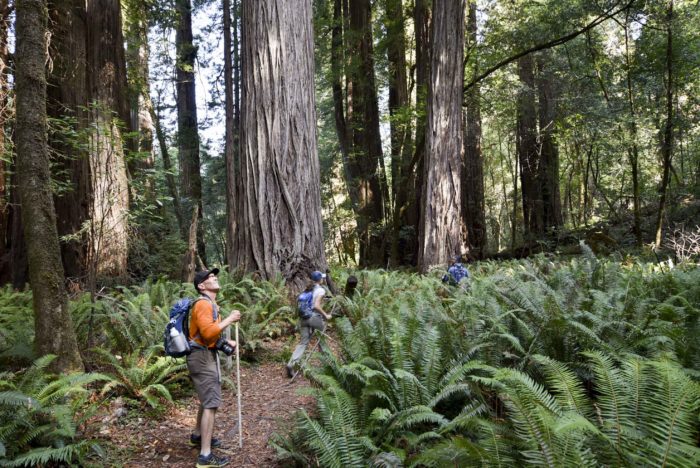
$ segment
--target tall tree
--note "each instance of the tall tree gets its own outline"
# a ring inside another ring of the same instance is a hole
[[[347,140],[348,144],[346,169],[348,188],[356,193],[356,215],[359,244],[360,266],[382,266],[385,262],[386,239],[384,233],[385,211],[388,192],[383,174],[383,160],[379,122],[377,94],[375,83],[371,14],[370,0],[349,0],[348,7],[347,28],[344,35],[347,50],[346,85],[346,96],[347,104],[345,116]]]
[[[401,241],[402,213],[405,209],[405,205],[408,192],[406,185],[408,178],[406,173],[412,154],[411,129],[409,115],[409,95],[407,78],[405,24],[402,4],[401,0],[387,0],[384,21],[386,30],[387,54],[389,69],[389,101],[391,144],[391,170],[392,178],[391,191],[394,204],[392,229],[390,261],[394,267],[403,263],[404,257],[400,248]]]
[[[668,187],[670,179],[670,173],[672,160],[674,139],[674,86],[675,78],[674,74],[673,39],[673,34],[674,0],[669,0],[667,8],[665,21],[666,31],[666,58],[665,67],[666,120],[661,143],[662,167],[662,174],[661,185],[659,190],[660,196],[655,229],[655,245],[657,248],[661,245],[662,237],[663,220],[666,208]]]
[[[486,229],[483,172],[483,157],[481,145],[482,131],[480,96],[480,87],[478,83],[465,92],[464,163],[462,174],[462,213],[463,223],[467,231],[466,240],[470,255],[476,258],[483,258],[486,242]],[[478,73],[477,37],[476,0],[469,0],[467,5],[468,11],[467,21],[466,48],[469,54],[467,63],[471,62],[473,73]]]
[[[192,8],[190,0],[175,0],[177,20],[176,41],[177,62],[176,80],[178,136],[178,154],[180,166],[180,195],[183,212],[186,216],[193,211],[194,206],[199,206],[199,217],[197,235],[197,249],[199,255],[206,265],[202,197],[202,187],[200,169],[198,122],[196,103],[196,93],[194,67],[197,55],[197,47],[193,44],[192,21]],[[186,237],[185,231],[182,237]]]
[[[406,194],[401,196],[405,199],[404,205],[397,205],[401,219],[400,223],[403,227],[404,233],[401,240],[402,248],[399,252],[405,263],[417,264],[419,247],[418,238],[420,219],[420,213],[423,205],[422,192],[424,177],[427,124],[427,99],[430,75],[431,61],[431,39],[430,35],[431,15],[431,2],[427,0],[414,0],[413,17],[415,41],[415,64],[414,68],[416,96],[415,101],[416,108],[414,125],[415,131],[415,138],[412,157],[404,159],[404,168],[402,172],[405,176],[405,183],[404,187]]]
[[[555,138],[555,132],[557,113],[557,104],[556,87],[552,76],[550,63],[551,57],[550,51],[544,50],[536,55],[536,82],[538,98],[538,120],[539,132],[538,139],[539,169],[538,176],[542,202],[542,216],[545,230],[561,227],[563,223],[561,209],[559,182],[559,155],[558,148]]]
[[[17,126],[16,137],[20,195],[24,213],[24,226],[29,262],[29,275],[33,290],[33,303],[35,330],[35,346],[39,355],[56,354],[55,369],[59,371],[81,370],[82,365],[72,324],[64,282],[51,188],[47,134],[46,97],[47,29],[48,13],[46,0],[22,0],[17,3],[17,56],[16,65]]]
[[[149,65],[150,49],[148,41],[148,4],[141,0],[124,0],[122,3],[125,16],[127,77],[128,81],[128,101],[130,112],[130,128],[138,134],[130,139],[129,146],[131,150],[138,153],[138,157],[133,159],[130,170],[134,180],[140,180],[140,185],[136,187],[132,186],[132,193],[139,189],[145,189],[144,195],[151,200],[155,195],[155,189],[152,171],[155,161],[153,142],[155,130],[150,93]]]
[[[88,101],[86,63],[87,31],[85,2],[80,0],[53,0],[48,3],[51,28],[51,40],[49,52],[53,66],[50,73],[47,94],[47,113],[56,122],[63,123],[50,133],[49,144],[54,155],[54,177],[63,184],[64,189],[55,194],[55,205],[58,223],[58,235],[67,237],[60,245],[65,275],[70,278],[81,278],[85,272],[86,239],[84,235],[77,236],[90,214],[90,168],[88,156],[81,141],[69,136],[84,134],[87,124],[86,108]]]
[[[544,232],[544,222],[542,218],[542,201],[538,178],[539,169],[537,119],[536,92],[533,57],[529,54],[518,59],[518,73],[521,84],[518,94],[516,144],[517,154],[520,170],[525,238],[530,239],[536,237]]]
[[[461,101],[463,82],[464,21],[464,1],[435,0],[433,4],[431,73],[428,101],[428,127],[426,139],[425,172],[420,220],[418,268],[424,272],[434,266],[448,262],[449,258],[463,250],[460,209],[461,199],[462,133]]]
[[[227,225],[226,234],[226,248],[227,262],[231,268],[235,267],[234,260],[235,243],[237,228],[236,202],[238,197],[237,190],[238,186],[237,182],[239,146],[237,100],[237,93],[234,95],[234,67],[238,70],[238,57],[238,40],[232,45],[231,0],[223,0],[224,65],[225,117],[225,157],[227,182],[226,187]],[[237,21],[233,23],[233,36],[238,37]],[[238,11],[234,0],[234,11]]]
[[[257,2],[242,2],[242,70],[241,155],[242,201],[238,221],[238,248],[235,265],[247,271],[257,271],[268,279],[280,274],[296,288],[301,288],[312,270],[324,270],[326,266],[323,244],[321,213],[319,162],[317,153],[314,87],[314,54],[311,0],[261,0]]]
[[[630,56],[630,27],[632,22],[631,11],[627,8],[624,23],[625,53],[624,55],[625,59],[624,66],[626,78],[626,94],[629,112],[629,116],[626,120],[627,124],[629,144],[627,149],[629,161],[631,167],[632,183],[633,213],[634,218],[633,229],[637,246],[641,247],[643,241],[641,227],[641,211],[639,165],[640,154],[638,140],[637,108],[633,86],[632,75],[632,60]]]
[[[0,271],[4,272],[7,268],[2,268],[5,262],[5,257],[8,245],[8,239],[9,215],[7,207],[7,200],[8,192],[7,190],[8,174],[5,155],[5,145],[6,141],[5,132],[5,126],[9,113],[9,103],[7,98],[9,89],[7,77],[8,75],[8,59],[9,53],[7,40],[9,23],[8,19],[9,13],[8,0],[0,0]],[[3,273],[0,273],[0,282],[8,278],[3,278]]]
[[[93,130],[89,142],[92,194],[91,218],[92,222],[91,245],[89,252],[89,264],[93,265],[94,275],[105,275],[118,276],[126,273],[128,249],[128,215],[129,201],[127,171],[124,155],[122,124],[130,122],[128,104],[126,98],[127,84],[120,4],[119,0],[87,0],[88,37],[87,57],[88,67],[88,85],[90,104],[90,119]]]

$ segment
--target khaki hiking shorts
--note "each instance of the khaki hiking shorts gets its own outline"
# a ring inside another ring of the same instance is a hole
[[[217,362],[217,351],[194,348],[189,356],[187,356],[187,366],[189,371],[190,377],[194,384],[201,406],[206,409],[218,409],[222,402],[221,387]]]

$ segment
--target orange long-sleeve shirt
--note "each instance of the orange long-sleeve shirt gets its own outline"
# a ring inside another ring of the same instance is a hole
[[[215,344],[220,335],[220,331],[218,324],[221,320],[221,316],[217,312],[217,318],[214,320],[212,303],[208,299],[200,298],[194,305],[190,313],[189,330],[189,335],[191,339],[200,345],[211,349],[215,348]]]

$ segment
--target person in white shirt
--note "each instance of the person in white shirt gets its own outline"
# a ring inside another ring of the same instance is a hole
[[[325,312],[322,305],[323,300],[326,294],[326,289],[320,284],[326,279],[326,274],[319,271],[313,271],[310,276],[311,281],[305,291],[307,293],[312,292],[312,306],[308,317],[299,316],[299,325],[301,336],[301,340],[295,349],[289,361],[286,366],[287,375],[291,378],[294,374],[293,370],[296,363],[300,360],[306,349],[315,330],[325,331],[326,321],[331,318],[331,314]]]

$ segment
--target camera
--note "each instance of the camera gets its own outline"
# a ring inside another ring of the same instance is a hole
[[[217,350],[218,350],[222,351],[225,355],[230,356],[234,353],[235,349],[235,347],[230,345],[227,340],[223,337],[220,337],[217,341],[215,345]]]

